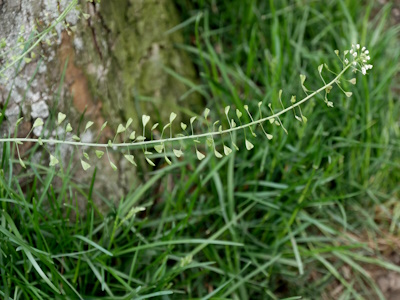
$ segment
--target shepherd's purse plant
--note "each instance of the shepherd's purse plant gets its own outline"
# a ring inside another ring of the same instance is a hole
[[[273,108],[271,103],[258,102],[258,114],[257,118],[250,111],[248,106],[244,104],[243,111],[236,107],[235,111],[229,106],[225,107],[225,112],[227,128],[223,127],[220,120],[213,122],[209,120],[210,110],[206,108],[202,116],[192,117],[189,124],[180,123],[181,132],[173,135],[172,125],[177,117],[177,113],[171,112],[168,123],[162,127],[160,137],[156,138],[154,133],[160,125],[156,123],[150,127],[150,137],[148,139],[150,116],[143,115],[141,119],[142,128],[139,132],[130,128],[133,121],[132,117],[124,124],[118,124],[114,138],[106,143],[89,143],[81,141],[81,137],[73,133],[73,128],[67,120],[67,115],[59,111],[56,124],[62,132],[56,139],[48,139],[43,137],[44,129],[38,138],[29,137],[35,128],[39,129],[43,128],[44,122],[41,118],[35,120],[31,129],[25,138],[1,138],[0,143],[9,142],[15,144],[19,161],[22,167],[27,168],[20,155],[19,146],[27,142],[36,143],[44,146],[58,144],[72,145],[78,147],[94,147],[97,158],[101,159],[105,153],[112,168],[118,170],[109,155],[109,149],[124,151],[124,156],[131,164],[136,165],[135,158],[129,151],[134,148],[142,148],[145,159],[150,165],[155,166],[151,158],[153,151],[163,155],[166,162],[171,165],[170,155],[174,155],[179,158],[184,156],[183,141],[191,141],[198,160],[203,160],[206,156],[198,146],[201,140],[205,140],[207,145],[218,159],[231,154],[233,150],[239,151],[239,147],[234,141],[233,132],[243,131],[245,141],[244,146],[248,151],[254,147],[247,135],[257,136],[255,128],[259,127],[268,140],[272,139],[268,126],[278,126],[287,134],[287,130],[284,126],[280,116],[292,110],[295,118],[302,123],[307,123],[307,118],[302,114],[301,105],[322,92],[324,96],[324,102],[329,107],[334,107],[333,102],[328,100],[328,96],[335,85],[348,97],[352,97],[352,93],[344,89],[342,82],[346,81],[354,85],[356,84],[356,78],[344,79],[346,71],[359,72],[365,75],[373,66],[369,64],[370,58],[369,51],[358,44],[353,44],[349,50],[345,50],[342,54],[335,50],[336,55],[342,64],[342,69],[338,74],[331,70],[326,63],[318,66],[318,73],[323,83],[321,87],[313,91],[308,89],[305,85],[306,75],[300,74],[300,83],[305,96],[299,101],[294,95],[290,97],[290,106],[285,108],[281,89],[278,96],[281,107],[279,111]],[[82,151],[81,165],[86,172],[90,167],[88,152]],[[208,129],[205,133],[195,133],[195,122],[202,122]],[[50,167],[59,164],[60,158],[55,154],[49,153]],[[222,147],[216,146],[215,137],[229,136],[230,140],[229,144],[222,139]],[[323,77],[323,69],[335,76],[332,80],[328,81]],[[261,107],[266,104],[271,115],[263,116]],[[100,135],[107,125],[106,121],[101,127],[97,136],[99,141]],[[84,129],[85,133],[95,122],[88,121]],[[242,122],[242,115],[247,114],[251,122]],[[15,125],[15,130],[18,130],[18,126],[24,118],[20,118]],[[118,137],[123,142],[116,142]],[[175,147],[179,143],[179,148]]]

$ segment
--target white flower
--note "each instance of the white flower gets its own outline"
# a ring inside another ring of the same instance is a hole
[[[353,54],[354,50],[352,48],[350,51],[350,54]]]
[[[354,61],[353,64],[355,66],[358,64]]]
[[[370,60],[370,56],[367,56],[366,59],[369,60]]]
[[[366,75],[366,68],[364,67],[362,67],[362,74],[365,75]]]
[[[346,66],[349,62],[347,58],[346,57],[345,61]]]
[[[369,51],[367,50],[366,49],[365,54],[369,54]]]
[[[354,52],[353,55],[355,57],[357,57],[357,52]]]
[[[363,48],[362,46],[362,51],[363,53],[366,49],[365,45]]]
[[[360,49],[360,44],[358,44],[356,45],[357,49]]]

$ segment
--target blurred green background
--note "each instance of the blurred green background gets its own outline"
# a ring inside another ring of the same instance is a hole
[[[211,112],[211,120],[225,120],[224,107],[228,105],[241,109],[247,104],[253,116],[258,116],[258,102],[262,101],[262,115],[269,115],[268,102],[279,112],[278,90],[283,89],[283,104],[289,107],[291,95],[304,98],[299,79],[300,73],[308,76],[305,85],[313,91],[323,86],[316,67],[325,63],[336,73],[343,67],[333,50],[349,50],[353,42],[369,48],[373,69],[366,75],[347,73],[345,79],[358,78],[355,86],[342,80],[342,87],[353,94],[349,99],[335,86],[329,96],[335,107],[327,107],[321,94],[301,107],[308,120],[306,124],[298,122],[290,112],[281,118],[288,135],[278,126],[264,126],[274,137],[270,142],[258,128],[256,139],[247,131],[247,137],[255,147],[250,151],[245,150],[243,132],[233,135],[240,149],[221,159],[214,158],[211,151],[201,163],[192,151],[185,151],[185,158],[145,174],[146,182],[131,189],[118,206],[110,205],[110,214],[102,215],[91,201],[93,183],[77,183],[68,179],[68,171],[58,174],[42,166],[17,176],[34,176],[33,185],[23,192],[9,176],[8,145],[4,145],[0,195],[3,212],[0,221],[0,238],[1,294],[16,299],[50,299],[56,296],[55,288],[63,291],[62,299],[246,299],[301,299],[363,299],[390,299],[392,291],[379,285],[375,274],[400,272],[396,263],[399,231],[400,152],[399,111],[399,26],[394,15],[395,2],[329,0],[325,1],[258,1],[252,0],[220,1],[176,1],[181,17],[185,43],[176,45],[190,54],[199,75],[198,82],[185,83],[200,93]],[[89,200],[86,217],[74,207],[59,209],[65,198],[73,198],[76,191]],[[129,214],[131,206],[144,206],[146,210],[135,215]],[[58,175],[66,184],[56,188],[50,183]],[[323,76],[327,81],[334,77],[324,69]],[[36,206],[44,199],[50,199],[48,206]],[[77,215],[73,223],[67,220],[73,213]],[[39,171],[48,173],[44,179]]]

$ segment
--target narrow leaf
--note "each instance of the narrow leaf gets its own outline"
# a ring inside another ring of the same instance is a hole
[[[88,153],[84,152],[83,151],[83,156],[88,160],[90,160]]]
[[[22,122],[23,118],[24,117],[22,117],[18,119],[16,123],[16,127],[17,126]]]
[[[152,126],[151,131],[152,131],[158,127],[159,123],[156,123]]]
[[[193,123],[196,119],[198,117],[195,116],[191,118],[190,119],[190,123],[193,124]]]

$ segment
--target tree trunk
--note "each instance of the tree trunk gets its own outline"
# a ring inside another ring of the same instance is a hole
[[[104,0],[100,3],[92,3],[82,0],[80,4],[80,10],[73,10],[67,15],[65,24],[56,25],[56,31],[47,44],[43,41],[34,50],[35,56],[30,63],[22,62],[14,82],[15,67],[7,69],[0,80],[0,101],[5,105],[9,91],[11,94],[5,114],[7,118],[8,126],[12,126],[20,116],[24,116],[25,123],[19,129],[20,136],[26,135],[34,119],[40,117],[46,120],[55,106],[55,114],[60,111],[66,114],[74,129],[78,128],[80,116],[85,112],[85,120],[94,120],[97,126],[80,137],[86,141],[94,141],[99,128],[106,119],[114,130],[106,132],[103,140],[109,139],[119,124],[132,117],[136,130],[140,130],[141,126],[139,121],[142,114],[152,115],[152,119],[167,121],[171,111],[179,113],[180,107],[189,105],[193,108],[199,105],[200,100],[197,94],[190,94],[184,101],[179,99],[187,92],[187,87],[167,73],[164,68],[169,68],[192,81],[196,80],[193,66],[185,53],[174,48],[174,43],[182,43],[182,36],[177,32],[165,34],[180,22],[172,0]],[[33,28],[45,28],[58,17],[70,1],[40,0],[0,0],[0,38],[5,37],[6,49],[18,44],[18,37],[28,40]],[[115,195],[115,200],[121,195],[135,176],[135,171],[128,167],[118,154],[114,154],[112,158],[120,170],[116,172],[112,171],[106,159],[100,161],[97,184],[108,195]],[[72,153],[72,147],[62,146],[62,153]],[[10,54],[3,57],[3,64],[12,59]],[[35,135],[41,134],[40,127],[34,130]],[[77,178],[86,177],[80,171]],[[55,130],[47,134],[56,135]]]

